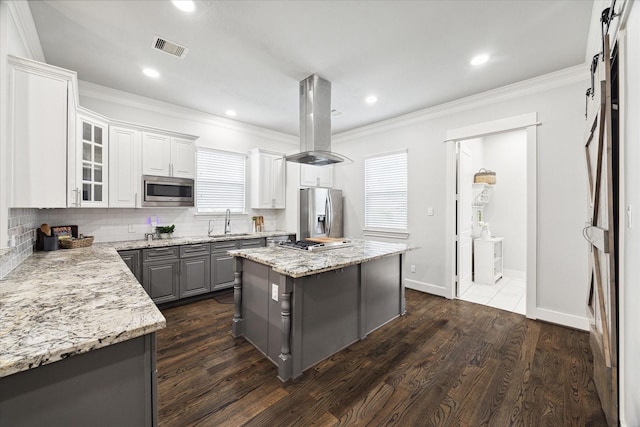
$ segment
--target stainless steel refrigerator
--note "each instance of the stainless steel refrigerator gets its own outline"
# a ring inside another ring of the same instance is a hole
[[[300,240],[310,237],[326,237],[339,238],[343,237],[343,206],[342,191],[337,189],[317,188],[304,188],[300,190],[299,204],[300,203]]]

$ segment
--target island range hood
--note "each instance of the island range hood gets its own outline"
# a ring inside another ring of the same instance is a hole
[[[320,166],[343,162],[353,162],[348,158],[331,151],[331,83],[314,74],[301,81],[299,85],[300,91],[300,152],[286,157],[287,161],[305,164]]]

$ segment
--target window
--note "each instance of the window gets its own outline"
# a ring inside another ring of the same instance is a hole
[[[408,209],[407,196],[408,192],[407,151],[372,156],[365,159],[364,171],[365,175],[365,229],[397,232],[406,231],[408,226],[407,213]]]
[[[196,201],[198,213],[222,213],[229,209],[234,213],[245,213],[245,174],[246,156],[243,154],[203,148],[198,148],[197,155]]]

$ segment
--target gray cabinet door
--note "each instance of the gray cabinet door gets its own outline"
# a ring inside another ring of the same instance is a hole
[[[142,270],[140,260],[140,250],[128,250],[126,251],[120,251],[119,254],[125,263],[129,268],[137,279],[139,283],[142,283]]]
[[[181,260],[180,269],[180,298],[182,298],[209,292],[211,288],[210,260],[210,256],[206,255],[184,259]]]
[[[234,277],[234,257],[230,256],[225,253],[216,253],[211,255],[212,265],[211,271],[212,273],[212,278],[211,282],[212,290],[216,290],[226,288],[233,287]]]
[[[156,303],[162,303],[179,299],[179,276],[180,262],[176,260],[174,261],[167,261],[155,264],[143,264],[143,285],[148,291],[152,299]]]

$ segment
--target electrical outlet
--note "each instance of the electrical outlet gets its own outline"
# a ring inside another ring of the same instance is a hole
[[[412,273],[416,273],[416,265],[411,265],[410,268],[410,272]]]
[[[137,232],[135,230],[135,225],[133,224],[129,224],[128,227],[128,231],[129,233],[133,233]]]
[[[277,303],[278,299],[278,285],[274,284],[272,284],[271,291],[271,296],[272,300],[276,301]]]

